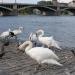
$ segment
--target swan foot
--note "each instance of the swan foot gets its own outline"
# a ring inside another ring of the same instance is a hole
[[[35,69],[34,73],[38,73],[37,72],[41,66],[41,64],[40,64],[36,66]]]

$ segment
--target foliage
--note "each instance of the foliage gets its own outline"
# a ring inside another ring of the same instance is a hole
[[[52,2],[50,1],[40,1],[36,3],[39,5],[52,5]]]
[[[75,15],[73,13],[67,10],[66,9],[63,13],[62,11],[62,15]]]
[[[19,12],[20,15],[24,15],[31,14],[32,13],[32,9],[30,8],[26,8],[28,9],[24,9]]]

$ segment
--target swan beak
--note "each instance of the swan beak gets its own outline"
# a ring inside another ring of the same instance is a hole
[[[19,47],[17,47],[18,53],[22,53],[20,52],[24,53],[24,50],[19,49]]]
[[[60,47],[56,47],[61,50],[63,49]]]

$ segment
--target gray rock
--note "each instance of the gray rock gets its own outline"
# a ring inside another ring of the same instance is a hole
[[[7,71],[1,70],[0,71],[0,75],[9,75],[9,73],[5,72]]]

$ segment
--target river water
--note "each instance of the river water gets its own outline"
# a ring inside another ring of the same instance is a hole
[[[54,38],[55,39],[59,41],[61,46],[68,47],[75,47],[75,17],[73,16],[41,16],[30,15],[26,16],[12,16],[4,17],[0,17],[0,33],[4,31],[8,30],[8,28],[14,29],[20,26],[23,26],[24,28],[24,30],[22,34],[18,36],[20,37],[19,38],[23,40],[27,40],[30,33],[33,32],[34,32],[39,29],[43,29],[45,32],[45,36],[53,36]]]

